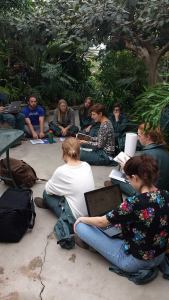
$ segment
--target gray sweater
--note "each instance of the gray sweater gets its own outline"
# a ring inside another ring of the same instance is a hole
[[[56,126],[60,126],[65,127],[70,126],[70,127],[74,125],[75,125],[75,119],[74,110],[72,108],[68,108],[68,109],[67,113],[63,114],[61,118],[61,120],[59,123],[58,116],[58,110],[57,108],[54,112],[53,122]]]

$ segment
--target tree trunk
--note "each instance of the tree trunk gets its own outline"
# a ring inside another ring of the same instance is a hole
[[[157,70],[158,64],[159,58],[158,60],[158,55],[149,55],[149,57],[145,60],[144,61],[145,64],[148,72],[148,85],[150,86],[154,86],[156,84],[157,80],[158,71]]]

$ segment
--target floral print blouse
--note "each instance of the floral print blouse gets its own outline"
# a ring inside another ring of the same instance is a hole
[[[157,256],[161,254],[165,251],[168,242],[169,232],[169,192],[165,191],[158,191],[156,192],[149,192],[134,196],[126,198],[122,203],[119,209],[109,212],[106,216],[108,221],[113,224],[119,224],[122,229],[123,237],[125,241],[124,247],[124,251],[130,254],[139,259],[144,260],[150,260]]]

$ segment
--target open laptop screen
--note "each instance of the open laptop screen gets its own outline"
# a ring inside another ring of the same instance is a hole
[[[86,202],[86,204],[89,216],[93,216],[92,217],[96,216],[100,216],[104,215],[110,211],[117,208],[121,204],[122,200],[122,194],[119,185],[114,185],[112,186],[106,187],[87,192],[84,194]]]

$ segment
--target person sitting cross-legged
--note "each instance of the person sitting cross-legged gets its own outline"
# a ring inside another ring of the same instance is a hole
[[[92,165],[109,165],[112,163],[112,159],[114,155],[115,147],[115,143],[114,130],[112,125],[109,119],[107,118],[105,110],[105,106],[103,104],[97,103],[91,107],[91,115],[92,119],[96,122],[100,122],[100,127],[98,132],[97,137],[90,137],[90,141],[83,140],[79,140],[79,142],[82,146],[80,154],[80,159],[87,162]],[[83,150],[83,146],[88,148],[92,148],[91,151],[86,151],[85,148]]]
[[[28,136],[34,138],[32,139],[36,139],[40,138],[40,139],[44,138],[48,130],[49,129],[47,124],[45,122],[45,113],[43,108],[39,105],[38,106],[37,100],[35,96],[30,96],[28,100],[28,105],[22,109],[22,113],[24,114],[25,118],[25,123],[26,123],[25,127],[25,131]]]
[[[82,162],[79,160],[80,154],[80,147],[78,142],[75,138],[71,137],[70,138],[66,138],[62,145],[63,157],[65,164],[57,168],[53,174],[51,178],[46,184],[44,193],[43,194],[43,198],[38,197],[34,199],[37,206],[43,208],[48,208],[59,218],[55,226],[54,230],[61,246],[66,247],[65,245],[71,244],[73,237],[71,238],[70,236],[73,232],[73,225],[76,219],[81,216],[87,215],[87,210],[84,195],[84,193],[90,191],[94,189],[94,182],[91,168],[86,162]]]
[[[75,136],[76,134],[79,130],[77,126],[75,126],[75,119],[74,110],[68,106],[67,102],[63,99],[61,99],[60,101],[59,99],[58,105],[54,112],[53,121],[50,122],[49,125],[50,128],[56,136],[62,137],[71,136]]]
[[[8,127],[8,126],[14,129],[18,129],[24,131],[24,124],[25,126],[24,116],[21,112],[13,113],[6,113],[5,111],[5,107],[8,103],[8,97],[4,94],[0,94],[0,127]]]
[[[158,167],[156,161],[151,157],[143,155],[131,158],[125,163],[124,170],[130,183],[137,191],[138,195],[126,198],[122,203],[119,208],[109,212],[105,216],[91,217],[81,217],[76,220],[74,227],[78,237],[106,258],[112,265],[112,270],[131,279],[131,274],[136,280],[142,270],[145,274],[144,283],[153,278],[150,271],[159,266],[164,268],[165,256],[169,235],[169,192],[165,190],[160,190],[156,188],[155,184],[158,177]],[[122,233],[122,237],[109,237],[96,227],[105,227],[111,224],[121,226]],[[149,273],[150,277],[146,277]],[[155,272],[153,276],[158,273]]]
[[[98,133],[100,127],[100,123],[98,122],[96,122],[91,118],[91,114],[90,110],[91,106],[92,108],[93,102],[91,97],[86,97],[88,98],[85,98],[84,102],[81,106],[80,104],[79,113],[79,118],[81,130],[84,133],[89,135],[93,137],[96,137]]]

